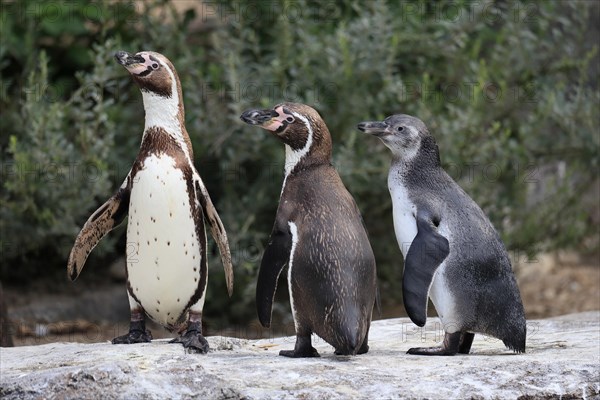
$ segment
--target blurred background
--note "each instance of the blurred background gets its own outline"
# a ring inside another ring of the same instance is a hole
[[[161,52],[175,64],[184,90],[187,128],[193,143],[196,165],[227,228],[235,264],[235,294],[228,299],[217,247],[210,241],[210,276],[204,320],[206,333],[251,337],[294,333],[285,280],[279,283],[272,331],[259,329],[253,300],[257,270],[275,216],[283,175],[284,153],[282,144],[263,131],[245,126],[237,117],[249,107],[269,107],[282,101],[305,102],[320,111],[334,138],[334,164],[362,212],[376,256],[383,311],[375,318],[404,317],[401,292],[402,257],[393,232],[391,204],[386,181],[391,154],[378,140],[364,136],[354,128],[358,121],[380,119],[395,113],[413,114],[426,122],[439,144],[443,166],[486,212],[501,235],[512,257],[528,319],[600,309],[599,222],[600,71],[599,52],[600,3],[593,1],[352,1],[57,1],[0,0],[0,144],[1,148],[0,247],[3,338],[17,345],[46,343],[57,340],[102,341],[127,331],[129,316],[124,279],[125,225],[114,230],[92,253],[79,279],[72,284],[66,277],[66,260],[77,233],[91,213],[109,197],[122,182],[137,154],[144,123],[141,93],[113,57],[116,50]],[[152,327],[155,338],[171,335],[160,327]]]

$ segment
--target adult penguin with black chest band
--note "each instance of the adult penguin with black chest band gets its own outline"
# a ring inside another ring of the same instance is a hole
[[[145,314],[168,329],[184,332],[172,343],[181,343],[189,352],[207,353],[209,344],[202,335],[202,311],[205,300],[207,280],[207,258],[204,219],[208,224],[220,251],[230,296],[232,291],[233,273],[227,235],[200,176],[194,166],[191,142],[184,124],[184,108],[180,83],[172,63],[161,54],[145,51],[134,55],[121,51],[115,54],[118,63],[125,67],[142,92],[145,112],[145,124],[140,151],[123,184],[111,198],[92,214],[78,235],[68,260],[68,274],[73,281],[78,277],[90,252],[102,238],[128,215],[127,234],[127,286],[131,315],[129,333],[113,339],[112,344],[127,344],[148,342],[153,338],[145,326]]]
[[[288,286],[297,339],[294,350],[281,351],[280,355],[290,357],[315,357],[320,356],[311,344],[311,334],[315,333],[335,348],[337,355],[352,355],[366,353],[368,349],[368,335],[376,294],[376,273],[375,260],[359,210],[331,163],[332,144],[330,134],[320,115],[312,108],[302,104],[284,103],[267,110],[248,110],[240,116],[244,122],[268,130],[286,145],[285,176],[274,226],[260,266],[256,294],[258,313],[261,325],[270,327],[273,301],[279,276],[286,265],[288,266]]]
[[[519,353],[525,352],[526,334],[526,321],[519,291],[506,250],[497,232],[481,209],[441,167],[438,146],[422,121],[414,117],[400,114],[391,116],[382,121],[361,122],[358,126],[359,130],[377,137],[392,151],[393,157],[388,177],[388,185],[392,199],[394,227],[398,243],[404,256],[403,295],[405,307],[411,320],[419,326],[425,326],[428,297],[432,300],[445,331],[445,336],[442,346],[429,348],[412,348],[407,353],[426,355],[450,355],[458,353],[469,354],[475,331],[501,339],[507,347]]]

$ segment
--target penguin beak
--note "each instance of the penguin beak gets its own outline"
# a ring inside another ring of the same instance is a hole
[[[140,64],[145,62],[146,61],[142,56],[138,55],[133,55],[127,52],[123,51],[119,51],[114,54],[115,58],[119,64],[127,68],[128,67],[132,66],[134,64]]]
[[[388,125],[384,122],[374,121],[368,121],[366,122],[362,122],[357,125],[357,129],[365,133],[375,136],[380,137],[384,136],[388,134],[387,129]]]
[[[263,110],[253,109],[245,111],[240,117],[242,121],[250,125],[256,125],[275,134],[279,134],[285,130],[290,122],[290,118],[293,122],[293,117],[289,116],[282,107],[277,107],[279,108]]]
[[[240,119],[244,122],[250,125],[258,125],[262,126],[267,124],[271,122],[273,118],[280,116],[276,111],[267,109],[263,110],[254,109],[250,109],[241,114]]]

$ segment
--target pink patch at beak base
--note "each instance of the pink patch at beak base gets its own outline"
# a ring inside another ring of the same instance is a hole
[[[263,128],[272,131],[276,131],[281,127],[288,116],[288,115],[284,113],[283,108],[282,106],[279,107],[274,110],[279,114],[278,116],[273,118],[269,121],[262,125]]]
[[[145,59],[144,63],[140,63],[129,65],[131,66],[126,66],[127,70],[131,73],[136,75],[141,73],[145,71],[153,65],[153,64],[157,64],[157,62],[150,59],[150,56],[147,54],[141,54],[140,56]]]

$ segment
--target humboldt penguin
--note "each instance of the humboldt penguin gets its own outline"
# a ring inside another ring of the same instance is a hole
[[[284,103],[267,110],[248,110],[240,116],[245,123],[266,129],[285,144],[285,174],[274,226],[263,256],[258,276],[256,298],[259,320],[263,326],[270,327],[273,301],[279,276],[286,265],[291,308],[297,337],[294,350],[281,350],[280,355],[290,357],[319,357],[318,353],[311,345],[311,334],[315,333],[335,348],[337,355],[352,355],[366,353],[368,349],[368,335],[376,294],[376,267],[373,253],[361,215],[353,198],[346,189],[331,162],[332,145],[330,133],[320,115],[312,108],[302,104]]]
[[[469,354],[475,332],[498,338],[509,348],[518,353],[525,352],[526,334],[526,321],[520,294],[507,252],[498,234],[482,210],[441,167],[438,146],[422,120],[406,115],[393,115],[381,121],[359,123],[358,129],[379,138],[391,151],[393,156],[388,178],[388,186],[392,198],[394,226],[397,240],[404,258],[403,299],[408,315],[415,324],[422,327],[426,323],[428,297],[430,297],[445,330],[444,342],[440,347],[428,347],[410,348],[408,354],[437,355]]]
[[[207,283],[207,257],[205,225],[206,221],[219,248],[226,277],[228,291],[231,296],[233,284],[233,272],[227,236],[220,219],[200,176],[194,166],[191,142],[184,124],[184,108],[180,81],[173,65],[164,55],[144,50],[134,55],[119,50],[115,55],[117,62],[127,70],[142,92],[145,115],[145,124],[140,150],[124,182],[113,196],[90,216],[77,237],[68,260],[68,274],[72,281],[78,277],[90,252],[107,233],[118,225],[128,216],[127,231],[127,286],[131,315],[129,332],[112,340],[112,344],[128,344],[151,341],[151,334],[145,327],[145,315],[171,331],[177,331],[182,334],[171,342],[180,343],[190,352],[207,353],[209,346],[202,334],[202,315]]]

